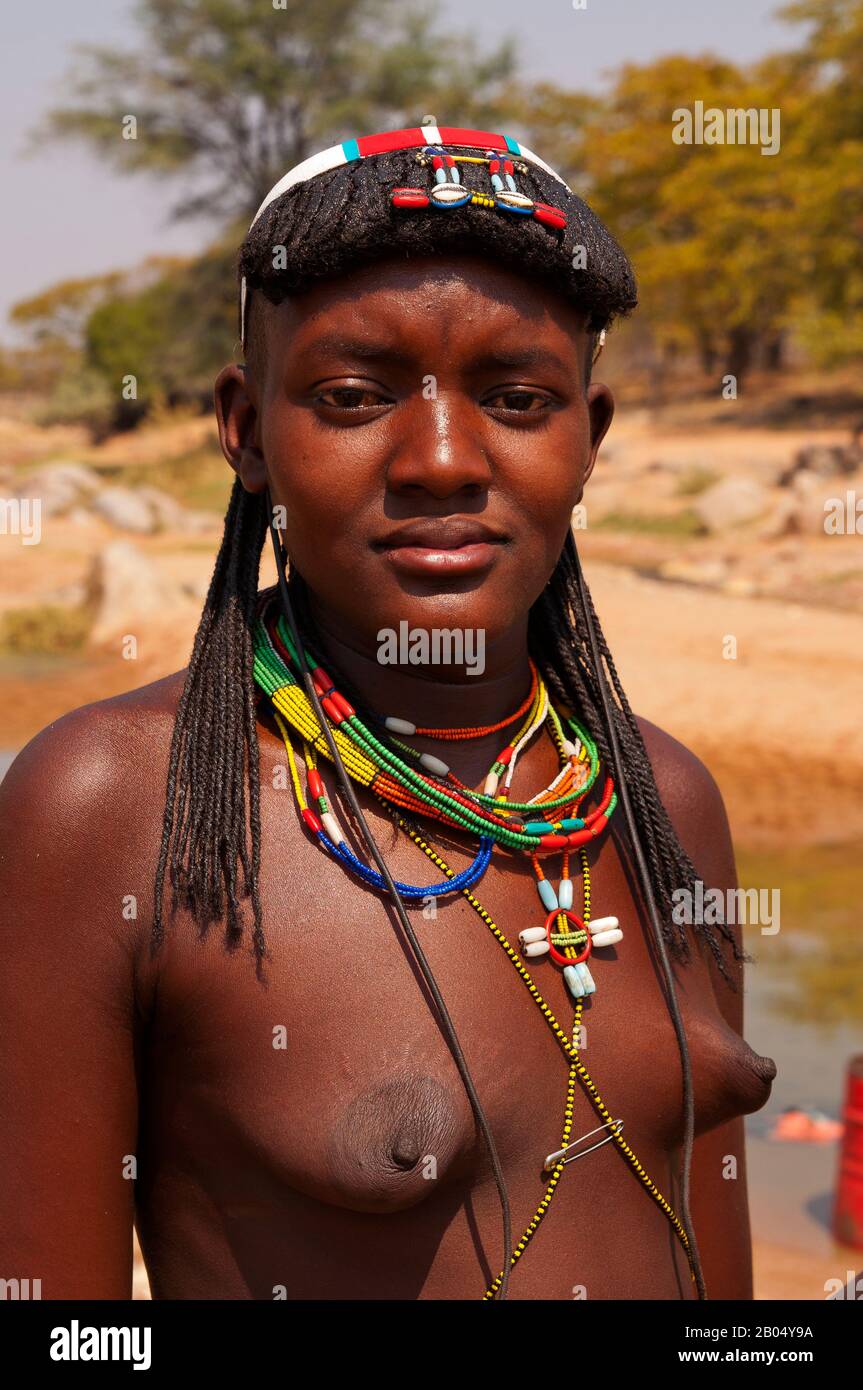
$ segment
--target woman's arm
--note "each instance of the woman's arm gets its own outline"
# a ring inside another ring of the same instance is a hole
[[[752,1251],[745,1150],[745,1115],[740,1115],[696,1138],[693,1149],[690,1206],[693,1225],[697,1235],[706,1288],[710,1299],[751,1300],[753,1296]],[[724,891],[738,887],[732,840],[723,800],[712,776],[703,769],[695,781],[701,805],[697,841],[689,851],[706,887]],[[742,1038],[744,1030],[744,962],[735,959],[731,947],[723,940],[722,947],[726,969],[736,988],[732,989],[719,975],[712,962],[710,968],[717,1008],[730,1028]],[[744,943],[740,923],[728,924],[739,949]]]
[[[100,717],[91,709],[77,712],[42,733],[19,755],[0,788],[0,1168],[0,1277],[41,1282],[42,1299],[127,1299],[131,1297],[134,1158],[137,1132],[137,1090],[134,1051],[133,957],[136,923],[124,917],[124,886],[117,881],[117,809],[115,755],[98,739]]]
[[[695,1138],[690,1185],[690,1212],[698,1243],[706,1287],[710,1299],[750,1300],[753,1296],[751,1238],[745,1154],[745,1117],[740,1114]],[[732,840],[726,810],[717,784],[707,768],[690,750],[646,721],[639,721],[664,804],[706,890],[737,888],[737,877]],[[730,943],[722,939],[721,950],[733,989],[721,977],[710,952],[693,934],[692,962],[675,971],[680,995],[692,970],[704,975],[717,1010],[731,1030],[742,1038],[744,963],[735,959]],[[740,924],[729,924],[739,947],[744,944]],[[729,1066],[738,1066],[738,1059],[729,1057]]]

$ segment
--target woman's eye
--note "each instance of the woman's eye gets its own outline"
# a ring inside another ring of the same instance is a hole
[[[505,410],[512,413],[531,414],[536,414],[548,407],[551,403],[550,398],[537,392],[522,389],[518,390],[512,390],[499,392],[494,396],[487,399],[486,404],[494,408]]]
[[[391,403],[378,392],[368,388],[360,387],[332,387],[320,392],[316,397],[316,402],[340,409],[356,410],[379,406]]]

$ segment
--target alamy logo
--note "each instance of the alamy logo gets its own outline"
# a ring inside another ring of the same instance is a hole
[[[780,889],[731,888],[724,890],[711,888],[705,891],[704,882],[696,878],[694,882],[694,893],[688,888],[675,889],[672,893],[672,919],[676,925],[716,925],[721,923],[744,925],[760,925],[762,935],[773,935],[780,931]]]
[[[41,498],[13,497],[0,499],[0,535],[19,535],[24,546],[38,544],[41,539]]]
[[[50,1357],[56,1361],[132,1361],[134,1370],[148,1370],[151,1364],[151,1343],[152,1329],[148,1327],[108,1327],[80,1326],[78,1320],[72,1320],[70,1327],[58,1326],[52,1329],[51,1336]]]
[[[0,1278],[0,1300],[9,1301],[20,1301],[41,1300],[42,1296],[41,1285],[41,1278],[37,1279]]]
[[[397,634],[393,628],[380,629],[377,635],[378,645],[377,659],[380,664],[393,665],[453,665],[465,667],[468,675],[481,675],[485,668],[485,629],[411,629],[406,620],[401,620]]]
[[[780,108],[705,108],[704,101],[696,100],[694,109],[678,108],[672,112],[673,129],[672,138],[675,144],[736,145],[760,145],[762,156],[775,156],[780,148]]]

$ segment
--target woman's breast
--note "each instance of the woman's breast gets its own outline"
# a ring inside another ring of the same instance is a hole
[[[441,1179],[463,1173],[471,1164],[475,1148],[475,1130],[460,1095],[434,1076],[411,1072],[372,1083],[344,1107],[334,1120],[322,1144],[322,1179],[328,1201],[360,1211],[378,1212],[397,1211],[415,1205],[435,1192]]]
[[[288,933],[264,989],[246,969],[211,950],[195,954],[162,990],[174,1026],[159,1035],[150,1070],[149,1125],[184,1168],[205,1158],[206,1181],[219,1201],[275,1200],[286,1187],[335,1206],[366,1213],[400,1212],[449,1190],[489,1177],[488,1157],[445,1032],[377,905],[376,912],[354,929],[364,948],[349,955],[329,947],[330,934],[321,933],[323,949],[304,950],[304,937]],[[424,942],[505,1167],[542,1177],[543,1157],[560,1146],[569,1065],[559,1042],[506,955],[465,903],[423,926]],[[581,1059],[609,1112],[624,1119],[627,1137],[654,1157],[675,1148],[683,1134],[683,1073],[674,1028],[643,943],[635,931],[596,968],[597,990],[584,1008]],[[770,1059],[759,1057],[723,1019],[712,992],[689,974],[680,992],[694,1084],[697,1134],[765,1105],[776,1069]],[[546,962],[530,963],[534,980],[565,1031],[571,1030],[574,1009],[559,971]],[[574,1138],[600,1123],[585,1090],[577,1087]],[[531,896],[522,914],[535,913]]]

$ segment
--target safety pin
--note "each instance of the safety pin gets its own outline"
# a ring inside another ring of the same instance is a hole
[[[545,1172],[553,1168],[561,1161],[565,1164],[587,1155],[591,1152],[614,1139],[623,1130],[623,1122],[621,1118],[613,1121],[606,1122],[559,1150],[547,1156],[543,1166]],[[588,1148],[567,1158],[565,1155],[584,1140],[601,1131],[611,1126],[613,1132],[604,1138]]]

